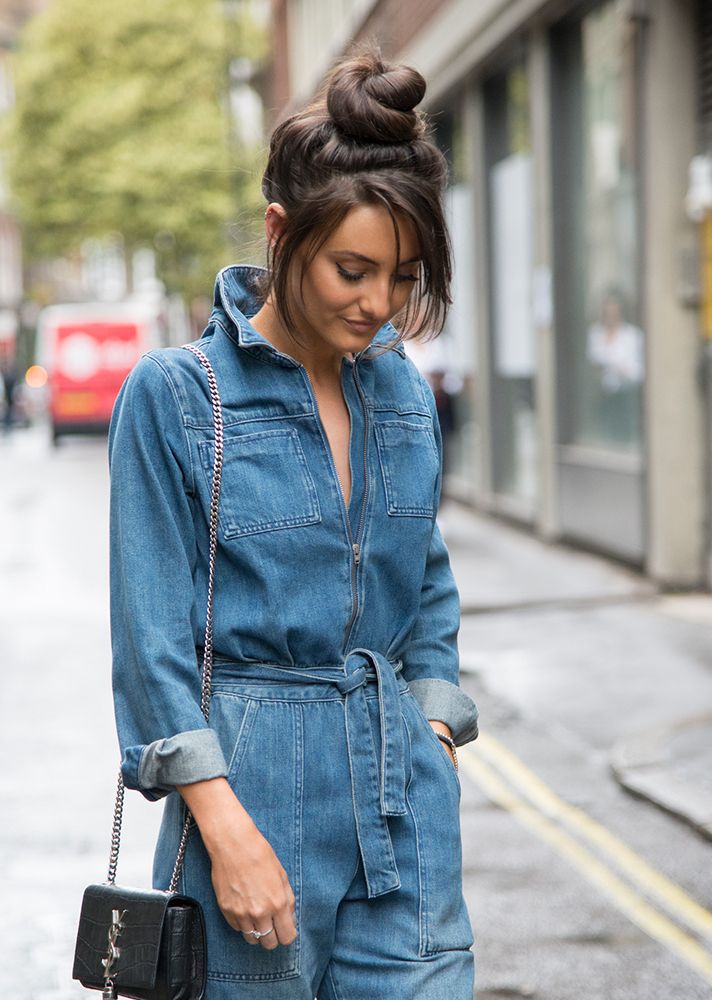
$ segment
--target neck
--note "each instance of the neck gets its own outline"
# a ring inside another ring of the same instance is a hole
[[[325,349],[321,351],[313,349],[311,345],[298,343],[289,335],[279,319],[270,299],[269,298],[250,320],[252,326],[281,352],[293,358],[305,367],[312,381],[318,384],[333,381],[334,377],[340,378],[342,357],[354,358],[352,353],[346,353]]]

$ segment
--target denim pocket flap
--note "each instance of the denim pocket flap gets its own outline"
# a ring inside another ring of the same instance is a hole
[[[432,428],[429,424],[400,420],[389,420],[375,423],[375,433],[384,485],[388,515],[410,515],[430,517],[434,515],[436,482],[439,469],[439,457]]]
[[[269,430],[245,433],[225,438],[219,517],[225,538],[317,523],[322,519],[316,490],[297,431],[293,428],[277,428]],[[212,483],[214,447],[213,441],[201,441],[198,446],[208,486]]]

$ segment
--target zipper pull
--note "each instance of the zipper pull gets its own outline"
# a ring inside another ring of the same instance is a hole
[[[359,543],[353,543],[352,548],[353,548],[355,565],[358,565],[360,561],[360,548]]]

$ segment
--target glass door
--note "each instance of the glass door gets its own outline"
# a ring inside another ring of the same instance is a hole
[[[491,78],[484,86],[486,163],[488,183],[488,236],[490,323],[492,461],[492,478],[498,506],[507,512],[528,521],[534,520],[537,501],[537,466],[538,456],[534,385],[536,370],[536,331],[532,312],[533,228],[534,215],[530,126],[529,85],[523,56],[505,71]]]
[[[642,405],[645,377],[645,337],[641,316],[639,122],[640,29],[614,0],[606,0],[578,18],[556,26],[551,32],[552,56],[555,282],[558,388],[560,513],[564,533],[638,562],[644,555],[643,497],[643,436]]]

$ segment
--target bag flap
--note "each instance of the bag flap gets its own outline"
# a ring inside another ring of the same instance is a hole
[[[106,884],[95,884],[87,887],[83,897],[74,960],[73,977],[86,986],[103,986],[106,974],[102,961],[111,959],[111,942],[113,938],[118,953],[111,964],[111,976],[117,986],[132,989],[149,989],[155,986],[161,937],[167,908],[179,898],[174,894],[151,889],[136,889]],[[185,902],[191,901],[180,897]]]

